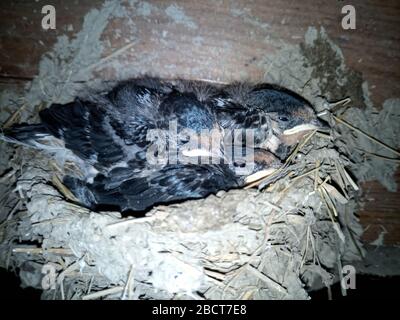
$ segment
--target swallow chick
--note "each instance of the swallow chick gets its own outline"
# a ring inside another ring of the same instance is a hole
[[[133,168],[116,168],[108,175],[97,175],[92,183],[88,183],[79,179],[68,176],[64,181],[67,187],[74,192],[81,203],[93,210],[107,209],[115,209],[125,213],[132,211],[139,212],[149,209],[155,205],[172,203],[183,200],[203,198],[211,194],[215,194],[221,190],[225,191],[241,187],[259,178],[260,173],[272,172],[282,164],[274,155],[263,149],[251,150],[254,159],[251,163],[245,158],[249,155],[244,152],[236,157],[234,162],[230,164],[168,164],[159,170],[152,171],[145,175],[131,175]]]
[[[252,89],[246,98],[247,104],[260,109],[268,113],[271,119],[271,125],[274,136],[278,138],[278,146],[273,150],[281,159],[285,159],[291,152],[296,144],[309,132],[313,130],[319,130],[324,131],[329,129],[328,124],[318,118],[314,110],[309,102],[299,95],[284,88],[279,87],[267,84],[262,84]]]
[[[241,127],[257,129],[255,141],[258,147],[264,148],[269,150],[282,160],[287,158],[295,146],[306,134],[312,130],[328,130],[329,126],[323,121],[317,118],[317,115],[309,102],[299,95],[287,89],[275,85],[267,84],[261,84],[254,86],[243,84],[234,84],[223,89],[219,95],[212,96],[209,102],[213,105],[222,124],[232,128]]]
[[[65,177],[64,181],[81,203],[91,208],[110,205],[125,210],[142,211],[156,204],[198,198],[216,192],[242,186],[261,170],[269,170],[279,166],[287,151],[299,139],[298,135],[317,125],[317,120],[309,104],[303,99],[289,92],[266,85],[254,87],[236,93],[231,87],[211,86],[199,86],[181,81],[174,84],[156,79],[138,79],[120,83],[108,92],[104,92],[84,99],[78,98],[65,105],[54,104],[40,112],[41,124],[19,124],[5,130],[1,139],[43,150],[51,154],[60,163],[72,162],[79,172]],[[162,158],[168,161],[150,162],[149,154],[156,159]],[[247,130],[251,130],[251,139],[247,139]],[[237,135],[245,139],[235,139]],[[171,122],[175,127],[171,131]]]

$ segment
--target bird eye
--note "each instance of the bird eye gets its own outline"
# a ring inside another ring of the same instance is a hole
[[[283,116],[279,116],[279,120],[285,122],[287,122],[289,119],[287,117]]]

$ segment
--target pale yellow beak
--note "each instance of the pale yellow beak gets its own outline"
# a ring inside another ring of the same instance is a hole
[[[267,168],[269,169],[262,170],[255,173],[246,177],[245,180],[245,184],[249,184],[269,176],[276,172],[277,169],[275,168]]]

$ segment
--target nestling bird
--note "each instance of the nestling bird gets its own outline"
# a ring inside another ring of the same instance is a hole
[[[266,148],[283,160],[290,154],[296,144],[305,134],[311,130],[325,130],[329,129],[328,124],[318,119],[310,103],[299,95],[289,90],[276,85],[266,84],[259,84],[254,86],[238,83],[226,87],[219,93],[211,97],[211,103],[216,111],[221,123],[228,128],[256,128],[257,132],[255,142],[258,147]]]
[[[247,180],[247,176],[237,175],[232,167],[226,164],[168,164],[162,168],[148,172],[147,176],[139,175],[133,175],[130,167],[125,168],[119,167],[114,169],[107,175],[97,175],[92,183],[90,183],[68,176],[64,179],[64,183],[69,187],[83,204],[94,209],[106,205],[118,208],[122,211],[142,211],[157,204],[175,202],[181,200],[195,199],[202,198],[210,194],[214,194],[222,190],[227,190],[243,186]],[[256,172],[270,168],[278,168],[279,162],[273,155],[264,150],[255,150],[255,166],[251,172]]]
[[[81,172],[81,176],[65,176],[64,181],[81,203],[93,209],[106,205],[116,207],[122,211],[128,210],[141,211],[149,208],[156,204],[188,199],[200,198],[216,192],[242,186],[253,173],[281,165],[278,159],[285,159],[293,146],[304,132],[321,126],[309,103],[299,96],[282,88],[269,85],[249,86],[240,85],[224,86],[212,86],[186,81],[166,82],[155,79],[137,79],[119,84],[108,93],[98,94],[86,99],[79,99],[64,105],[55,104],[40,112],[41,123],[32,125],[22,124],[6,129],[3,136],[4,140],[23,144],[50,152],[62,163],[66,161],[73,162]]]

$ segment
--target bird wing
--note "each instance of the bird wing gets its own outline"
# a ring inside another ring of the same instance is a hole
[[[95,197],[97,204],[112,204],[120,206],[122,211],[129,210],[142,211],[156,204],[165,203],[186,199],[192,199],[201,198],[218,191],[237,187],[238,183],[234,174],[227,166],[217,165],[169,165],[161,169],[154,172],[145,177],[133,177],[122,182],[118,187],[110,188],[110,179],[116,180],[116,176],[104,177],[100,179],[96,179],[92,185],[88,185]]]
[[[100,173],[106,173],[118,166],[127,166],[127,162],[140,159],[143,167],[147,148],[151,142],[146,139],[148,131],[156,128],[157,119],[158,97],[157,92],[128,82],[118,86],[105,96],[97,96],[91,101],[84,101],[78,98],[74,102],[63,105],[54,104],[49,108],[40,112],[41,121],[54,136],[63,140],[66,148],[74,152],[77,156],[93,165]]]
[[[106,114],[95,104],[77,99],[73,102],[62,105],[54,104],[47,109],[41,111],[40,116],[43,124],[45,125],[52,135],[63,140],[66,148],[74,152],[77,156],[91,164],[97,169],[101,170],[121,161],[124,159],[124,153],[123,146],[117,142],[111,131],[106,129],[109,121]]]

